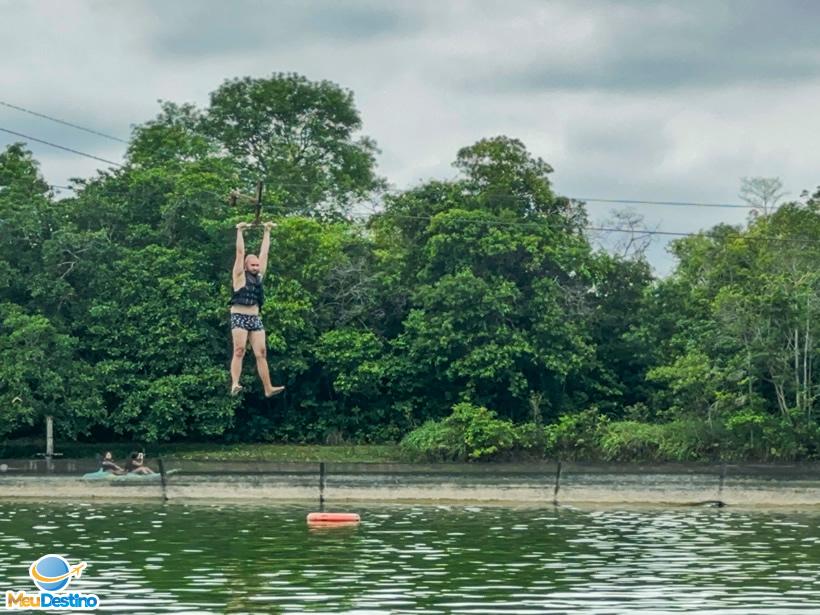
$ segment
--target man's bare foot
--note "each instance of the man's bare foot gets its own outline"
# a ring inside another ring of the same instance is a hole
[[[278,387],[273,387],[264,393],[266,398],[270,398],[284,391],[285,387],[283,386],[276,386]]]
[[[238,395],[243,389],[243,387],[242,386],[238,384],[234,384],[231,389],[230,393],[233,397],[234,396]]]

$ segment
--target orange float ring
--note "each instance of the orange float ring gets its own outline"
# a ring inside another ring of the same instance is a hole
[[[322,512],[315,512],[307,514],[307,524],[322,524],[345,523],[350,524],[352,523],[360,523],[360,516],[355,513],[344,513]]]

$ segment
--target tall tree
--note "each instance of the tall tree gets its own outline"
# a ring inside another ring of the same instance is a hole
[[[278,73],[268,78],[256,79],[249,77],[227,81],[211,95],[211,101],[202,123],[203,131],[217,141],[229,155],[241,164],[246,185],[252,185],[260,178],[266,182],[269,197],[280,212],[292,212],[310,216],[337,217],[346,213],[351,205],[383,184],[375,173],[376,146],[371,138],[356,135],[362,125],[359,113],[355,106],[352,93],[329,81],[313,82],[300,75]]]
[[[820,381],[815,367],[819,349],[815,324],[820,316],[820,280],[816,265],[820,250],[820,205],[816,195],[803,202],[787,203],[769,215],[756,218],[746,230],[726,226],[716,227],[710,233],[677,241],[673,247],[681,261],[675,273],[660,286],[676,291],[677,302],[663,305],[669,319],[677,306],[679,311],[663,365],[651,371],[648,376],[662,384],[657,400],[675,416],[691,416],[705,420],[716,429],[727,428],[741,440],[739,447],[749,455],[787,458],[804,456],[817,450],[820,433],[816,410]]]
[[[780,202],[787,193],[783,190],[784,186],[780,178],[774,177],[743,177],[741,183],[739,197],[753,208],[751,213],[752,217],[769,215],[774,212]]]
[[[582,231],[583,213],[570,202],[554,196],[548,178],[551,168],[540,159],[532,157],[520,141],[499,136],[460,150],[455,164],[464,177],[451,183],[432,182],[389,201],[384,213],[373,222],[379,254],[386,270],[395,272],[386,280],[389,297],[404,297],[402,331],[391,341],[394,355],[393,380],[398,407],[414,406],[417,420],[441,415],[462,398],[498,409],[507,416],[522,419],[529,415],[532,394],[543,394],[549,415],[566,407],[565,384],[591,351],[585,329],[588,312],[587,292],[590,285],[590,249]]]

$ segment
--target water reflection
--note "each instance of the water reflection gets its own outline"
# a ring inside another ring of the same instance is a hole
[[[310,528],[304,523],[308,508],[298,506],[81,504],[71,506],[4,502],[0,506],[0,564],[7,589],[33,590],[27,566],[43,553],[54,552],[89,562],[89,569],[71,588],[100,595],[107,612],[263,613],[267,612],[614,613],[777,613],[820,612],[820,537],[814,535],[818,514],[810,512],[775,513],[709,509],[619,509],[597,510],[435,506],[356,507],[363,520],[358,527]]]

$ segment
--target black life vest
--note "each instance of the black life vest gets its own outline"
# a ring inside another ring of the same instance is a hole
[[[244,273],[246,281],[245,286],[233,292],[229,305],[248,305],[246,306],[258,305],[261,309],[264,303],[264,295],[262,283],[262,275],[254,274],[246,270]]]

